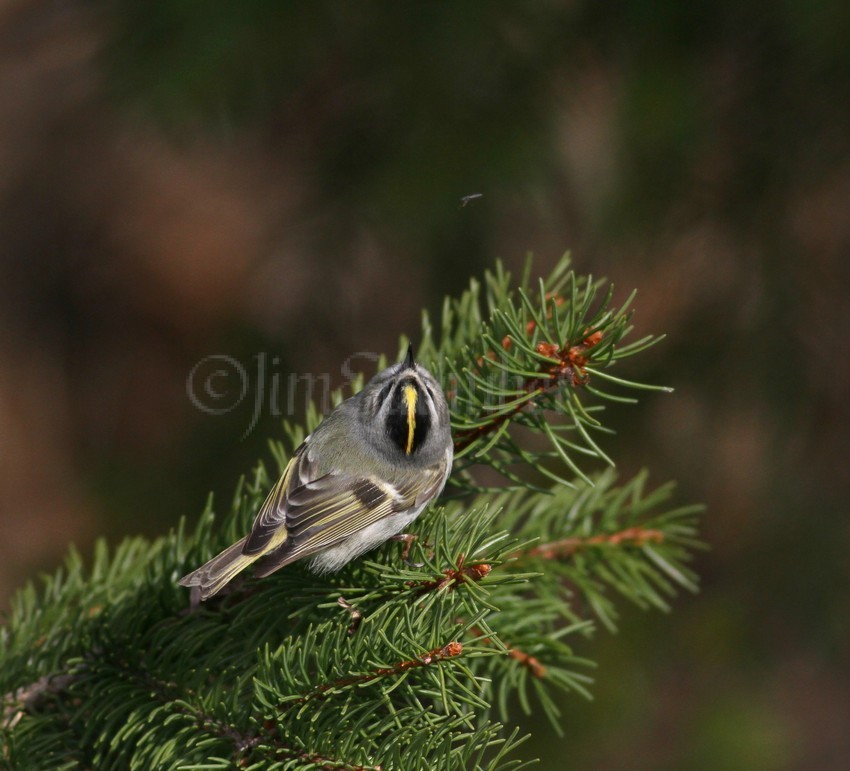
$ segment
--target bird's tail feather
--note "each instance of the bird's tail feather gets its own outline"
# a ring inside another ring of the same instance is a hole
[[[256,560],[262,554],[246,555],[241,552],[247,538],[243,538],[214,557],[196,570],[180,579],[180,585],[190,587],[198,587],[200,592],[200,599],[205,600],[217,593],[241,571]]]

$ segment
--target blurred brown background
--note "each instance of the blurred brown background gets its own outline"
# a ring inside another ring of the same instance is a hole
[[[608,276],[625,293],[637,286],[637,332],[667,332],[667,341],[627,365],[631,376],[674,385],[676,392],[611,414],[620,435],[606,446],[627,474],[646,464],[657,482],[679,479],[681,502],[705,501],[704,534],[713,549],[698,560],[704,591],[678,600],[672,617],[626,610],[621,634],[599,636],[597,701],[563,700],[565,739],[552,740],[536,725],[534,751],[558,768],[655,769],[818,769],[850,767],[850,523],[848,386],[850,382],[850,5],[840,2],[491,2],[392,4],[225,2],[5,0],[0,18],[0,608],[26,579],[54,569],[72,541],[86,554],[97,535],[162,534],[183,515],[197,516],[210,489],[227,501],[239,474],[249,470],[281,423],[266,397],[274,377],[324,372],[341,383],[340,363],[357,351],[394,351],[398,334],[418,330],[420,308],[436,309],[499,256],[514,266],[531,249],[542,273],[569,247],[579,271]],[[205,412],[187,394],[187,377],[216,353],[243,367],[248,397],[237,370],[206,380]],[[266,389],[253,431],[253,396]],[[484,194],[461,209],[461,195]]]

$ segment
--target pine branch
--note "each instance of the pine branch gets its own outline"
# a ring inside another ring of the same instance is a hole
[[[457,457],[452,482],[456,495],[417,518],[405,548],[391,542],[332,576],[315,577],[297,563],[261,581],[248,575],[192,613],[177,578],[242,536],[294,448],[322,417],[310,404],[302,425],[284,425],[284,441],[271,443],[275,469],[258,464],[249,480],[241,480],[223,516],[217,516],[211,499],[193,533],[183,527],[153,542],[131,538],[111,553],[99,543],[90,570],[74,551],[40,591],[29,585],[16,596],[7,626],[0,628],[0,759],[15,767],[37,756],[43,768],[182,768],[489,769],[520,768],[514,755],[524,738],[509,729],[512,704],[543,713],[560,729],[557,693],[588,695],[590,662],[585,656],[598,623],[613,629],[620,600],[665,610],[677,590],[697,588],[689,563],[700,544],[696,536],[697,507],[672,506],[670,484],[648,491],[645,472],[621,484],[612,470],[603,442],[612,432],[603,422],[605,401],[635,402],[625,391],[659,390],[610,373],[611,368],[657,341],[656,337],[627,342],[631,300],[614,307],[612,287],[572,273],[565,258],[547,279],[530,284],[530,265],[517,283],[501,268],[443,307],[441,329],[435,331],[426,315],[417,357],[441,378],[450,399]],[[475,481],[482,464],[507,478],[509,488],[491,489]]]

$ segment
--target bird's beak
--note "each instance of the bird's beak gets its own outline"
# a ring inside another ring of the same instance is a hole
[[[410,343],[408,347],[407,353],[403,363],[405,368],[406,369],[414,367],[415,363],[412,343]]]

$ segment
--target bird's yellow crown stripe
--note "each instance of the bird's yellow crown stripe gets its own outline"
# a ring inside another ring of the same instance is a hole
[[[412,451],[413,447],[415,427],[415,412],[418,395],[416,388],[413,385],[409,384],[404,387],[404,397],[407,408],[407,418],[408,432],[407,441],[405,449],[405,453],[409,455]]]

